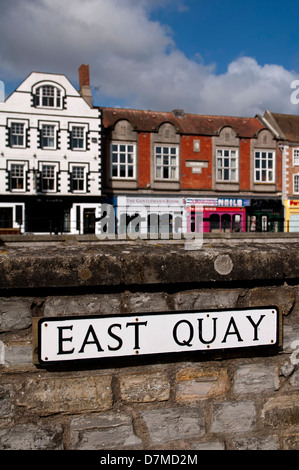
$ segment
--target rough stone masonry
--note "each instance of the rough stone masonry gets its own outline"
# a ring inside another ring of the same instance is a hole
[[[3,243],[0,251],[0,449],[35,450],[77,450],[84,449],[151,450],[258,449],[291,450],[299,447],[299,243],[241,243],[230,245],[221,242],[205,243],[199,251],[185,251],[183,244],[151,242],[104,243],[75,241],[51,243]],[[36,362],[36,323],[39,318],[59,318],[115,314],[122,315],[146,313],[259,307],[278,306],[282,314],[280,346],[273,348],[198,352],[151,358],[122,358],[91,363],[43,366]]]

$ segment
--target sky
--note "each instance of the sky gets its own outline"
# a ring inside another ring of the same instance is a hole
[[[239,116],[253,116],[264,113],[266,109],[277,113],[299,114],[299,105],[292,102],[292,83],[299,78],[299,3],[294,0],[252,0],[248,2],[236,0],[136,0],[0,0],[0,80],[4,85],[6,98],[33,71],[60,73],[66,75],[78,89],[78,69],[82,63],[89,64],[94,105],[161,111],[184,109],[186,113]]]

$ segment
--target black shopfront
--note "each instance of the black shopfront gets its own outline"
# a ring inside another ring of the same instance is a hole
[[[266,198],[264,199],[251,199],[251,203],[249,207],[247,207],[247,232],[284,232],[284,210],[281,199],[273,198],[274,199]]]

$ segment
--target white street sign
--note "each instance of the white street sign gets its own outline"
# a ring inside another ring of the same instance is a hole
[[[79,317],[66,317],[44,318],[38,321],[39,362],[43,364],[57,362],[99,359],[141,355],[146,355],[200,351],[258,347],[278,344],[279,312],[276,307],[258,308],[212,311],[157,313]]]

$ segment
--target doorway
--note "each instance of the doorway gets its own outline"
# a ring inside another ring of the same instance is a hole
[[[84,222],[83,229],[83,233],[86,234],[94,234],[95,232],[95,209],[89,208],[85,209],[84,208],[83,216]]]

